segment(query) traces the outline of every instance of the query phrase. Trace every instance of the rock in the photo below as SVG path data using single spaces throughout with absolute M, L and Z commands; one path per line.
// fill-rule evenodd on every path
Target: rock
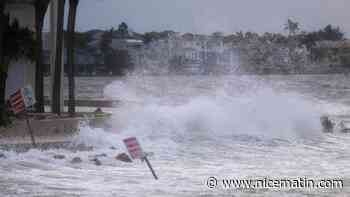
M 7 158 L 5 154 L 1 153 L 0 154 L 0 159 L 6 159 Z
M 74 157 L 71 162 L 73 164 L 81 163 L 82 161 L 83 160 L 79 157 Z
M 125 153 L 120 153 L 122 154 L 118 154 L 116 157 L 116 161 L 117 160 L 125 162 L 132 162 L 132 161 L 129 156 Z
M 96 166 L 101 166 L 102 164 L 102 162 L 97 158 L 96 158 L 92 160 Z
M 107 157 L 107 154 L 103 153 L 101 154 L 95 155 L 95 158 L 102 157 Z
M 54 159 L 65 159 L 65 155 L 54 155 Z
M 333 133 L 334 125 L 334 123 L 329 119 L 330 118 L 326 116 L 322 116 L 320 119 L 322 127 L 323 127 L 323 132 L 326 133 Z

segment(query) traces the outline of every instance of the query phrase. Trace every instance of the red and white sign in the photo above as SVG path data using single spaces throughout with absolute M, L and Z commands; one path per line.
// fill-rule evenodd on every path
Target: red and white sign
M 9 100 L 10 102 L 10 104 L 14 113 L 17 114 L 21 113 L 25 111 L 25 105 L 24 98 L 23 98 L 21 90 L 16 91 L 14 94 L 11 95 Z
M 143 155 L 143 152 L 140 145 L 137 140 L 136 137 L 131 137 L 123 140 L 129 152 L 129 153 L 133 159 L 137 159 L 138 158 L 142 159 Z
M 137 137 L 131 137 L 123 140 L 127 148 L 129 153 L 133 159 L 135 159 L 140 158 L 143 162 L 144 160 L 152 173 L 153 177 L 157 180 L 158 178 L 149 161 L 146 154 L 145 155 L 141 148 L 141 147 L 136 138 Z
M 35 102 L 34 95 L 31 87 L 27 86 L 29 87 L 22 88 L 18 90 L 12 95 L 11 95 L 9 100 L 10 102 L 10 104 L 14 113 L 17 114 L 24 112 L 26 109 L 27 108 L 33 106 Z

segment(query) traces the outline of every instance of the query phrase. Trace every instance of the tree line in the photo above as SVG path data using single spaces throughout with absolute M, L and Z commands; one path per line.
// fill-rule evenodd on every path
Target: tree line
M 324 41 L 342 41 L 346 40 L 345 35 L 340 28 L 332 25 L 328 25 L 316 31 L 309 32 L 301 30 L 298 22 L 288 19 L 284 27 L 286 34 L 278 33 L 272 33 L 268 32 L 261 34 L 253 32 L 238 32 L 226 35 L 221 32 L 215 32 L 210 35 L 205 35 L 189 33 L 184 33 L 180 35 L 185 40 L 204 39 L 211 39 L 222 40 L 225 45 L 231 45 L 239 50 L 243 54 L 241 58 L 246 62 L 246 69 L 254 71 L 263 68 L 260 65 L 277 62 L 281 68 L 287 70 L 294 66 L 293 70 L 311 61 L 318 62 L 329 56 L 336 57 L 341 60 L 342 65 L 350 65 L 348 56 L 342 50 L 329 52 L 329 49 L 321 49 L 317 47 L 317 43 Z M 172 30 L 168 30 L 157 32 L 156 31 L 141 33 L 134 32 L 130 30 L 127 24 L 123 21 L 116 29 L 112 28 L 108 30 L 98 30 L 76 33 L 76 47 L 84 50 L 88 50 L 93 53 L 96 57 L 102 58 L 106 68 L 106 73 L 111 73 L 114 75 L 122 75 L 127 71 L 132 70 L 134 66 L 131 56 L 130 51 L 124 49 L 120 50 L 112 49 L 111 44 L 113 39 L 133 39 L 142 40 L 145 46 L 147 46 L 154 42 L 165 41 L 170 39 L 179 33 Z M 99 39 L 97 46 L 89 47 L 89 43 L 93 41 L 93 37 L 98 32 L 102 34 Z M 281 60 L 286 54 L 282 53 L 288 53 L 289 59 L 286 63 Z M 301 50 L 303 54 L 299 54 Z M 288 67 L 288 64 L 293 65 Z

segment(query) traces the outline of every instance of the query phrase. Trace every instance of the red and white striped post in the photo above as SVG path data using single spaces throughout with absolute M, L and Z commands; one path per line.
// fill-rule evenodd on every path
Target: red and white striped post
M 157 180 L 158 178 L 154 170 L 153 169 L 151 164 L 148 159 L 146 154 L 143 152 L 141 147 L 136 138 L 137 137 L 131 137 L 123 140 L 127 148 L 130 155 L 131 155 L 132 159 L 138 159 L 138 158 L 142 160 L 146 161 L 146 163 L 150 170 L 154 178 Z
M 31 127 L 29 119 L 27 113 L 26 108 L 31 106 L 33 105 L 35 101 L 34 101 L 31 88 L 27 87 L 29 88 L 23 88 L 18 90 L 13 94 L 11 95 L 9 100 L 12 110 L 16 116 L 17 115 L 23 113 L 26 119 L 26 121 L 28 129 L 31 139 L 33 147 L 36 147 L 36 144 L 33 131 Z

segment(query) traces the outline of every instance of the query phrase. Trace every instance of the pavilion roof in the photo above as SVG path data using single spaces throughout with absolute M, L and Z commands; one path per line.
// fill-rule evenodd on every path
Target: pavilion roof
M 5 3 L 12 4 L 31 4 L 35 2 L 37 0 L 7 0 L 7 2 Z

